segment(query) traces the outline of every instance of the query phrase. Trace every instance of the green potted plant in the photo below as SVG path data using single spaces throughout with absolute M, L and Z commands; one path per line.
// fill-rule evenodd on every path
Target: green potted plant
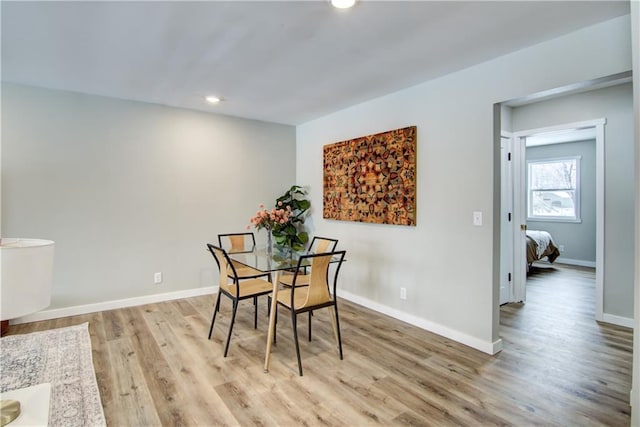
M 276 209 L 282 209 L 290 213 L 288 220 L 284 223 L 279 223 L 275 224 L 272 230 L 273 235 L 276 244 L 298 251 L 303 250 L 308 240 L 308 233 L 302 228 L 307 214 L 310 208 L 310 202 L 306 197 L 307 193 L 301 186 L 294 185 L 282 195 L 276 199 Z

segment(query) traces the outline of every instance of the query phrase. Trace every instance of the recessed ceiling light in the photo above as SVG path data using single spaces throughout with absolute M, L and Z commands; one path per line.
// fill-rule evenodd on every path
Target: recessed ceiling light
M 341 9 L 345 9 L 350 8 L 355 5 L 355 0 L 331 0 L 331 4 L 335 7 Z
M 212 104 L 216 104 L 220 102 L 221 100 L 221 98 L 216 96 L 208 96 L 204 99 L 206 99 L 206 101 Z

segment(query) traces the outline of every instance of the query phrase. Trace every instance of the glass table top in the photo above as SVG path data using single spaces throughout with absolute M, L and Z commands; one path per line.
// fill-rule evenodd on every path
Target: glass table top
M 291 269 L 297 267 L 299 258 L 303 255 L 313 254 L 308 251 L 296 251 L 280 248 L 274 246 L 272 253 L 268 254 L 265 247 L 256 247 L 253 251 L 233 252 L 228 252 L 229 257 L 233 260 L 245 265 L 265 272 Z M 300 266 L 311 266 L 311 259 L 307 259 Z M 334 257 L 333 263 L 339 261 L 339 257 Z

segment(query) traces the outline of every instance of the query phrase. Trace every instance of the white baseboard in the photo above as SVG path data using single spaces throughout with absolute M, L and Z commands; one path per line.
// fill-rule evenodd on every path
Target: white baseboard
M 608 323 L 633 329 L 634 327 L 634 319 L 614 315 L 606 313 L 603 313 L 602 322 Z
M 559 257 L 555 260 L 554 264 L 555 263 L 571 265 L 587 267 L 596 268 L 596 261 L 592 261 L 578 260 Z
M 344 291 L 339 291 L 339 297 L 378 312 L 442 336 L 453 340 L 491 355 L 495 354 L 502 350 L 503 346 L 503 341 L 499 339 L 493 342 L 485 341 L 461 332 L 427 320 L 401 311 Z
M 11 320 L 9 324 L 19 324 L 85 314 L 108 310 L 142 305 L 209 294 L 216 293 L 218 289 L 217 285 L 209 287 L 205 287 L 137 297 L 76 306 L 56 309 L 45 310 L 32 314 Z

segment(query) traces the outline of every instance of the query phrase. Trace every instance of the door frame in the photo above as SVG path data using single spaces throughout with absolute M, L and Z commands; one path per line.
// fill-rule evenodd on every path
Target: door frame
M 513 163 L 512 159 L 513 151 L 513 135 L 509 132 L 501 131 L 501 154 L 500 158 L 501 166 L 501 185 L 500 222 L 501 232 L 500 261 L 499 301 L 500 305 L 507 303 L 514 302 L 513 276 L 514 260 L 514 239 L 512 227 L 515 218 L 513 214 L 513 198 L 514 188 Z M 508 295 L 506 301 L 502 299 L 502 287 L 503 281 L 507 281 L 508 291 Z
M 526 224 L 526 165 L 525 148 L 526 138 L 537 134 L 551 132 L 595 128 L 596 138 L 596 276 L 595 288 L 596 292 L 595 320 L 603 321 L 604 281 L 604 274 L 605 202 L 605 140 L 604 127 L 607 123 L 605 118 L 591 120 L 576 122 L 553 126 L 513 132 L 513 161 L 514 193 L 513 197 L 514 209 L 514 220 L 512 225 L 514 237 L 514 265 L 513 298 L 514 302 L 526 301 L 526 231 L 522 229 L 521 224 Z

